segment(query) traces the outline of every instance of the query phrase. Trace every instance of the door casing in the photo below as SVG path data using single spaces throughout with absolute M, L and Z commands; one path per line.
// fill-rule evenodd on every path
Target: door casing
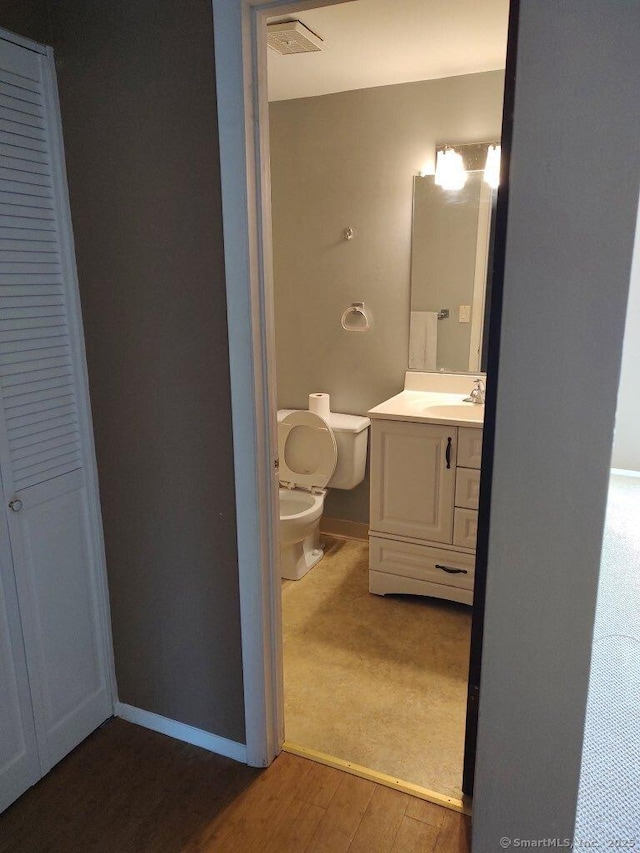
M 350 0 L 300 0 L 293 2 L 254 0 L 212 0 L 213 10 L 228 324 L 237 521 L 238 560 L 247 761 L 252 766 L 268 766 L 281 750 L 284 739 L 282 652 L 282 624 L 279 579 L 277 452 L 275 350 L 271 240 L 270 181 L 266 55 L 266 20 L 268 16 L 298 13 L 308 9 L 334 5 Z
M 267 766 L 281 750 L 284 740 L 282 654 L 282 623 L 278 560 L 278 501 L 275 471 L 277 456 L 275 345 L 271 243 L 270 177 L 266 43 L 266 17 L 298 13 L 308 9 L 341 4 L 351 0 L 301 0 L 287 3 L 259 0 L 212 0 L 213 9 L 222 193 L 236 495 L 240 601 L 247 760 L 252 766 Z

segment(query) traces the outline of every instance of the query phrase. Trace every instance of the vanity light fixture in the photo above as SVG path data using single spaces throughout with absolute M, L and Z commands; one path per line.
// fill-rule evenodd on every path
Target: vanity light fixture
M 467 171 L 465 170 L 462 156 L 452 148 L 447 146 L 443 149 L 437 150 L 435 176 L 435 184 L 446 190 L 460 190 L 465 186 L 467 179 Z
M 484 170 L 484 180 L 493 190 L 499 186 L 500 174 L 501 146 L 496 144 L 488 146 L 487 151 L 486 164 Z

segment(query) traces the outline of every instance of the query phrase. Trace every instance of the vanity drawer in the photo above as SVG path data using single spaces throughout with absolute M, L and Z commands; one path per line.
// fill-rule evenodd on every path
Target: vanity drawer
M 479 469 L 481 466 L 482 442 L 483 431 L 479 428 L 470 428 L 460 427 L 458 433 L 458 448 L 457 463 L 460 467 Z
M 476 510 L 456 507 L 454 511 L 454 525 L 453 544 L 457 546 L 476 549 L 476 545 L 478 521 L 478 514 Z
M 475 555 L 468 554 L 372 536 L 370 536 L 370 571 L 385 573 L 400 577 L 410 578 L 451 587 L 472 590 L 474 582 Z
M 464 468 L 458 467 L 456 471 L 455 506 L 463 508 L 477 509 L 479 501 L 480 470 L 473 468 Z

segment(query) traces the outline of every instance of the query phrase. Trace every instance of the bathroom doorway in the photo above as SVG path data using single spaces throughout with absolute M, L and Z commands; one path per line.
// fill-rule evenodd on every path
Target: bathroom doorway
M 457 143 L 471 141 L 452 119 L 446 128 L 427 130 L 418 110 L 413 113 L 421 138 L 406 155 L 412 167 L 394 169 L 393 149 L 398 140 L 398 125 L 391 119 L 385 125 L 382 167 L 374 168 L 372 137 L 354 130 L 350 137 L 350 156 L 339 159 L 333 170 L 323 169 L 321 158 L 348 126 L 348 116 L 359 111 L 343 106 L 341 115 L 323 120 L 313 116 L 313 99 L 327 101 L 354 97 L 359 90 L 368 101 L 397 87 L 419 88 L 424 80 L 398 80 L 349 88 L 338 82 L 336 89 L 283 97 L 273 111 L 287 114 L 283 120 L 268 116 L 266 15 L 276 24 L 299 18 L 315 38 L 322 38 L 322 26 L 311 20 L 312 12 L 352 12 L 370 7 L 384 8 L 384 2 L 353 3 L 252 4 L 259 10 L 253 13 L 254 64 L 248 73 L 257 73 L 257 116 L 246 103 L 244 120 L 257 120 L 261 132 L 253 137 L 256 185 L 249 181 L 250 208 L 254 199 L 259 234 L 265 239 L 248 248 L 256 266 L 247 275 L 257 274 L 258 292 L 263 290 L 263 323 L 252 326 L 255 353 L 259 354 L 262 372 L 251 377 L 262 400 L 260 412 L 249 411 L 248 427 L 255 427 L 258 482 L 257 493 L 265 498 L 261 502 L 264 538 L 248 545 L 260 548 L 272 566 L 277 563 L 278 532 L 277 485 L 267 474 L 278 458 L 276 415 L 277 409 L 305 409 L 311 391 L 328 391 L 332 396 L 332 411 L 362 415 L 403 386 L 408 350 L 408 288 L 403 294 L 398 283 L 397 264 L 374 260 L 380 232 L 373 205 L 369 205 L 377 231 L 342 200 L 332 209 L 329 177 L 351 190 L 355 202 L 354 181 L 358 170 L 365 173 L 369 189 L 378 192 L 377 203 L 395 214 L 383 224 L 388 247 L 400 245 L 406 249 L 404 273 L 408 282 L 410 269 L 412 180 L 430 158 L 432 167 L 437 142 Z M 267 601 L 249 590 L 252 580 L 241 573 L 241 589 L 253 597 L 260 621 L 252 630 L 274 654 L 267 662 L 248 646 L 245 660 L 253 667 L 255 692 L 273 696 L 273 701 L 264 701 L 265 712 L 257 722 L 266 756 L 278 751 L 278 739 L 288 739 L 286 717 L 281 719 L 286 700 L 286 660 L 284 700 L 281 694 L 282 651 L 276 639 L 281 635 L 281 603 L 275 569 L 261 581 L 271 591 Z M 366 533 L 369 520 L 361 508 L 368 506 L 368 483 L 359 488 L 328 496 L 325 517 L 325 536 L 333 535 L 322 561 L 299 583 L 301 588 L 335 557 L 338 564 L 352 550 L 353 564 L 367 565 Z M 354 289 L 357 262 L 364 271 L 370 288 L 364 299 L 380 337 L 358 335 L 360 353 L 343 359 L 338 336 L 345 333 L 339 325 L 327 334 L 320 334 L 325 317 L 333 323 L 336 305 L 330 301 L 347 300 L 342 308 L 363 300 Z M 274 175 L 273 155 L 276 138 L 301 144 L 303 135 L 311 136 L 315 147 L 313 157 L 284 153 L 278 169 L 279 181 L 289 182 L 289 194 L 298 195 L 307 203 L 307 215 L 299 210 L 282 224 L 279 191 L 275 181 L 270 185 L 270 163 Z M 288 257 L 302 263 L 297 275 L 287 274 L 298 282 L 289 301 L 278 293 L 283 256 L 278 247 L 281 234 L 288 236 L 293 247 Z M 306 223 L 323 206 L 326 216 L 324 229 L 315 224 L 311 229 L 322 236 L 323 262 L 311 258 L 303 243 Z M 486 71 L 449 72 L 450 77 L 433 77 L 430 88 L 447 85 L 449 91 L 440 100 L 455 100 L 455 90 L 473 74 L 500 76 L 500 68 Z M 379 604 L 398 607 L 399 614 L 413 606 L 416 613 L 424 610 L 425 600 L 369 596 L 368 590 L 360 598 L 370 598 Z M 468 624 L 462 666 L 468 666 L 470 609 L 441 602 L 436 605 L 449 619 L 453 613 Z M 460 790 L 442 795 L 432 786 L 403 780 L 462 809 Z M 316 369 L 304 370 L 304 360 L 295 346 L 316 341 Z M 339 766 L 362 764 L 361 772 L 385 773 L 366 762 L 355 761 L 348 755 L 332 755 Z M 460 733 L 463 744 L 466 674 L 461 680 L 457 672 L 458 687 L 462 683 Z M 361 667 L 376 666 L 367 656 L 366 642 L 351 643 L 360 653 Z M 342 383 L 328 383 L 318 367 L 330 365 Z M 384 391 L 363 391 L 366 377 L 371 375 Z M 486 141 L 495 141 L 498 132 L 485 126 L 477 133 Z M 339 633 L 325 620 L 323 637 L 335 640 Z M 337 582 L 338 593 L 349 591 L 350 578 L 344 577 Z M 484 89 L 466 102 L 473 105 L 489 97 Z M 301 121 L 293 114 L 297 107 L 310 108 L 307 118 Z M 374 101 L 363 112 L 373 118 L 381 113 Z M 226 241 L 242 249 L 237 233 L 226 235 Z M 308 290 L 304 287 L 322 265 L 322 274 Z M 242 402 L 234 400 L 234 417 L 242 418 Z M 232 43 L 221 39 L 217 51 L 231 51 Z M 408 740 L 413 751 L 421 740 L 419 731 Z M 497 86 L 493 80 L 501 110 L 503 79 Z M 220 102 L 239 94 L 219 90 Z M 318 597 L 310 592 L 312 620 Z M 391 738 L 387 738 L 387 752 L 398 751 Z M 235 227 L 225 211 L 225 227 L 230 231 Z M 350 269 L 345 263 L 345 250 L 352 253 L 347 263 L 357 261 Z M 328 598 L 326 610 L 334 610 L 335 599 Z M 503 3 L 505 36 L 508 3 Z M 408 640 L 408 647 L 418 645 L 419 636 Z M 242 308 L 231 300 L 230 314 Z M 460 749 L 458 777 L 462 775 L 462 753 Z M 276 387 L 274 367 L 278 361 L 278 382 Z M 402 627 L 404 616 L 398 615 L 395 622 Z M 323 124 L 332 132 L 322 137 Z M 399 773 L 391 772 L 388 777 L 402 778 Z M 382 352 L 383 357 L 378 364 L 374 358 Z M 429 736 L 438 740 L 437 728 Z M 330 529 L 329 521 L 342 523 Z M 341 381 L 345 375 L 349 377 L 348 386 Z M 270 140 L 265 128 L 271 123 Z M 229 131 L 221 126 L 221 138 Z M 297 86 L 302 75 L 294 75 Z M 321 179 L 314 187 L 312 177 Z M 297 746 L 310 751 L 306 743 Z M 325 83 L 331 74 L 322 74 Z M 303 170 L 293 168 L 303 162 Z
M 474 300 L 455 289 L 482 247 L 486 254 L 477 265 L 484 288 L 491 204 L 478 199 L 490 190 L 480 170 L 470 172 L 464 191 L 434 186 L 433 163 L 439 142 L 452 142 L 451 153 L 465 151 L 466 144 L 500 139 L 504 70 L 478 71 L 468 64 L 461 74 L 402 81 L 402 69 L 392 63 L 384 76 L 357 77 L 368 49 L 381 54 L 380 2 L 360 2 L 267 19 L 267 61 L 277 395 L 279 412 L 314 408 L 315 392 L 325 392 L 327 411 L 360 418 L 404 388 L 406 369 L 470 371 L 468 326 L 460 321 L 461 306 Z M 335 757 L 420 787 L 425 791 L 460 803 L 471 622 L 470 607 L 430 595 L 372 595 L 369 577 L 370 482 L 366 479 L 337 490 L 330 479 L 321 519 L 326 554 L 319 563 L 299 580 L 283 582 L 285 747 L 323 758 Z M 411 364 L 408 315 L 435 305 L 455 316 L 440 320 L 434 364 Z M 404 3 L 414 39 L 405 35 L 406 53 L 425 45 L 424 30 L 438 44 L 445 23 L 427 2 Z M 501 4 L 504 13 L 500 63 L 504 64 L 507 4 Z M 457 247 L 451 256 L 440 246 L 450 234 Z M 473 373 L 462 383 L 468 394 L 473 386 Z M 482 167 L 488 151 L 479 144 Z M 394 39 L 385 17 L 386 39 Z M 307 557 L 320 549 L 311 541 Z M 445 280 L 435 293 L 434 277 Z M 281 473 L 287 461 L 279 449 Z M 409 592 L 401 583 L 392 593 Z M 343 52 L 341 38 L 351 47 Z

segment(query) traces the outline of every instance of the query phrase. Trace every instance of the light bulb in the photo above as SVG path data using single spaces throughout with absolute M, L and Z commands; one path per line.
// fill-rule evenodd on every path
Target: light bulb
M 484 171 L 484 180 L 492 189 L 496 189 L 499 185 L 500 175 L 501 145 L 490 145 L 487 150 L 487 154 L 486 163 Z
M 450 147 L 437 152 L 435 179 L 435 184 L 446 190 L 460 190 L 465 186 L 468 175 L 464 167 L 462 156 Z

